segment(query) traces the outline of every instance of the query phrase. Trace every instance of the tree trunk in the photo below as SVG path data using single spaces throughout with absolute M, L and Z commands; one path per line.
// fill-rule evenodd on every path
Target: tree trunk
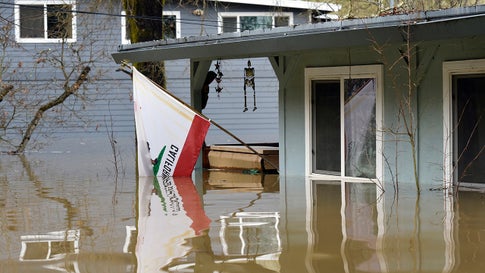
M 127 15 L 127 19 L 131 42 L 134 43 L 164 39 L 163 8 L 165 1 L 163 0 L 123 0 L 123 4 Z M 164 62 L 145 62 L 133 64 L 138 70 L 158 84 L 164 87 L 166 86 L 165 71 Z

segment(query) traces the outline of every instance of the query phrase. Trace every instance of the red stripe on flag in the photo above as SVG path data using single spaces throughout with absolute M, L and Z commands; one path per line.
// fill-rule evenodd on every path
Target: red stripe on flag
M 179 176 L 191 176 L 193 169 L 198 158 L 199 154 L 210 124 L 208 120 L 204 119 L 198 115 L 195 115 L 190 128 L 179 158 L 173 174 L 174 177 Z

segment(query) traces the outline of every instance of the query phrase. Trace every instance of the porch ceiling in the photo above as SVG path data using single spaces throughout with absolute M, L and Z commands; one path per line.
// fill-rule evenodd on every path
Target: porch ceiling
M 346 48 L 369 45 L 376 42 L 380 44 L 389 43 L 402 43 L 408 24 L 411 28 L 413 40 L 419 42 L 446 39 L 457 39 L 485 34 L 485 5 L 473 7 L 388 16 L 365 19 L 356 19 L 304 25 L 249 32 L 220 34 L 216 35 L 189 37 L 179 39 L 154 41 L 127 45 L 119 45 L 118 52 L 111 54 L 117 63 L 126 62 L 138 62 L 182 59 L 205 60 L 265 57 L 295 54 L 299 52 L 337 48 Z

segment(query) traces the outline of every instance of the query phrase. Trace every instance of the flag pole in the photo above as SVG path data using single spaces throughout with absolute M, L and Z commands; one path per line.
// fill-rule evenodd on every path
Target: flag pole
M 279 170 L 278 166 L 262 154 L 258 152 L 248 144 L 232 133 L 219 124 L 214 121 L 197 110 L 192 106 L 188 104 L 164 88 L 162 87 L 157 83 L 147 77 L 150 81 L 164 92 L 168 94 L 171 97 L 190 109 L 197 114 L 206 119 L 212 124 L 237 141 L 259 157 L 264 160 L 263 165 L 264 168 L 264 162 L 266 162 L 270 165 L 275 168 L 279 174 Z

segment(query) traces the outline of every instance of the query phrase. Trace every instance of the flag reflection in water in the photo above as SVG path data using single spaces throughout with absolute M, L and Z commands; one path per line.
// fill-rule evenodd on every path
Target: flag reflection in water
M 201 235 L 204 231 L 209 229 L 210 221 L 203 210 L 201 201 L 191 178 L 187 177 L 171 177 L 167 178 L 155 177 L 141 177 L 139 183 L 139 200 L 137 231 L 136 253 L 138 265 L 138 272 L 157 272 L 175 259 L 186 255 L 192 247 L 186 244 L 186 239 Z
M 141 177 L 139 183 L 138 205 L 137 238 L 135 252 L 137 259 L 137 273 L 158 272 L 198 272 L 203 269 L 207 272 L 279 272 L 279 254 L 281 250 L 281 245 L 278 232 L 279 214 L 270 212 L 238 212 L 221 216 L 211 225 L 211 221 L 204 211 L 202 201 L 191 179 L 186 177 L 173 177 L 167 178 Z M 218 230 L 209 233 L 211 227 Z M 272 239 L 272 243 L 267 242 Z

